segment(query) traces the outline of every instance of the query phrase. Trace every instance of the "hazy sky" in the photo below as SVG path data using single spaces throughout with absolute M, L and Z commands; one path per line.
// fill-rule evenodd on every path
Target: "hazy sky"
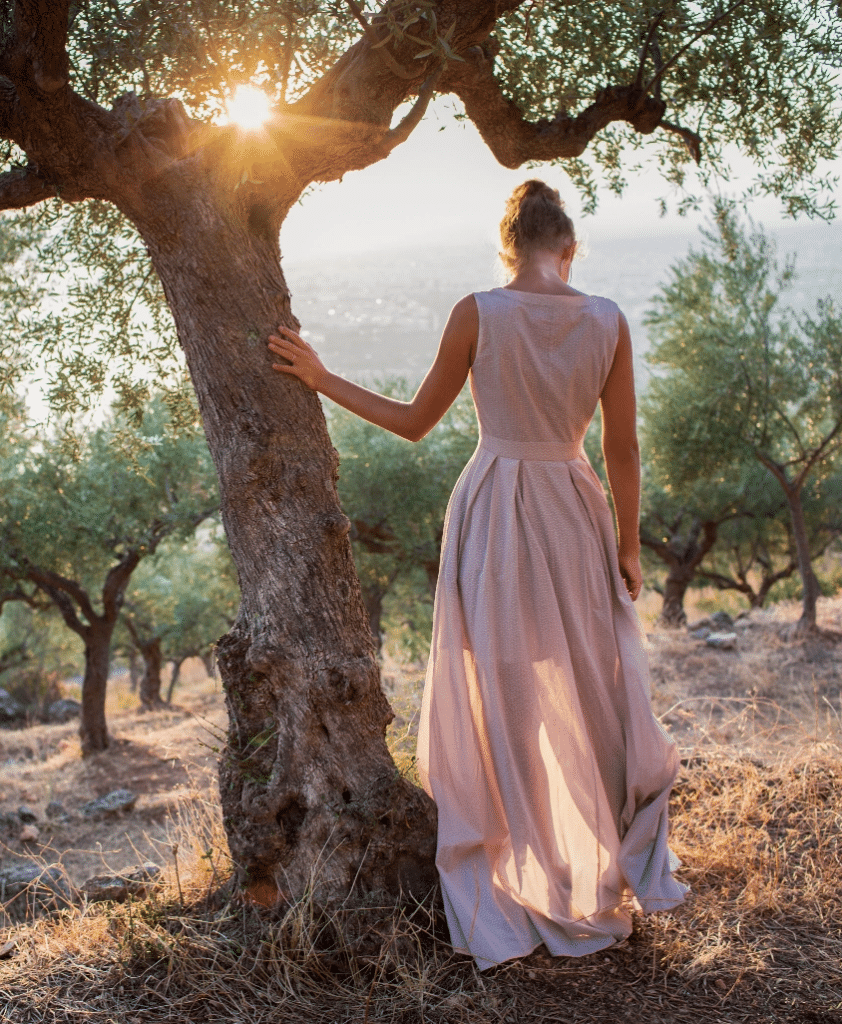
M 454 120 L 452 101 L 440 97 L 411 137 L 385 160 L 360 171 L 347 173 L 343 181 L 317 186 L 288 216 L 280 237 L 286 258 L 307 258 L 320 254 L 350 253 L 397 245 L 495 240 L 505 198 L 512 188 L 530 176 L 541 177 L 558 187 L 576 224 L 580 237 L 629 236 L 665 233 L 695 235 L 699 216 L 660 218 L 656 198 L 670 195 L 670 187 L 655 170 L 634 180 L 621 200 L 604 192 L 596 216 L 581 218 L 577 193 L 560 167 L 508 170 L 497 163 L 470 122 Z M 752 206 L 752 216 L 774 228 L 782 221 L 777 201 L 765 200 Z

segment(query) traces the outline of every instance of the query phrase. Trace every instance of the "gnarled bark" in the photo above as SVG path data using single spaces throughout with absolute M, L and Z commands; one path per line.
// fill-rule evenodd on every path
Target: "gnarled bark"
M 144 672 L 140 681 L 139 694 L 141 708 L 145 710 L 153 710 L 162 706 L 161 689 L 162 682 L 161 677 L 162 661 L 161 642 L 159 637 L 153 637 L 141 647 L 144 663 Z
M 317 397 L 295 380 L 272 374 L 265 339 L 278 322 L 294 323 L 277 250 L 277 222 L 272 210 L 238 210 L 239 198 L 211 175 L 205 182 L 187 179 L 157 186 L 157 199 L 127 210 L 141 231 L 168 297 L 195 386 L 221 488 L 223 521 L 239 576 L 242 598 L 236 624 L 216 647 L 230 719 L 228 744 L 220 762 L 220 790 L 229 845 L 243 881 L 253 888 L 298 895 L 311 885 L 328 893 L 347 892 L 353 884 L 362 889 L 428 888 L 434 879 L 434 807 L 426 796 L 397 775 L 383 737 L 392 712 L 381 691 L 368 620 L 350 553 L 349 522 L 340 509 L 335 487 L 337 463 Z

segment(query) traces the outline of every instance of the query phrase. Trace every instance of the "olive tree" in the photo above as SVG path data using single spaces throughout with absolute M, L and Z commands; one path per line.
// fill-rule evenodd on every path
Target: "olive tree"
M 154 407 L 140 426 L 115 420 L 88 431 L 40 439 L 17 437 L 0 463 L 0 579 L 8 592 L 16 587 L 24 594 L 49 600 L 84 645 L 85 656 L 80 727 L 82 751 L 86 754 L 107 749 L 109 742 L 105 705 L 112 639 L 130 578 L 142 560 L 153 554 L 166 536 L 191 534 L 198 524 L 218 508 L 217 490 L 204 440 L 194 424 L 194 432 L 167 433 L 164 411 Z
M 763 608 L 776 585 L 798 573 L 798 558 L 788 503 L 774 477 L 758 465 L 765 478 L 756 480 L 751 508 L 725 525 L 720 532 L 719 544 L 699 573 L 702 580 L 721 590 L 733 590 L 743 595 L 751 608 Z M 837 468 L 830 475 L 808 481 L 801 495 L 811 563 L 820 558 L 842 534 L 842 475 Z
M 140 708 L 150 710 L 171 702 L 183 662 L 188 658 L 197 657 L 209 662 L 217 639 L 235 622 L 238 598 L 235 576 L 228 551 L 220 545 L 213 531 L 206 531 L 203 526 L 201 536 L 195 535 L 186 540 L 178 538 L 165 540 L 152 558 L 145 560 L 135 573 L 127 589 L 120 620 L 127 635 L 123 639 L 123 648 L 140 655 L 144 668 L 139 687 Z M 162 699 L 162 666 L 169 662 L 171 673 L 166 696 Z
M 60 204 L 53 227 L 55 238 L 86 253 L 88 281 L 97 279 L 94 234 L 111 241 L 110 294 L 140 292 L 139 307 L 155 308 L 155 268 L 191 373 L 220 483 L 223 521 L 243 592 L 239 617 L 217 648 L 230 716 L 229 744 L 221 762 L 220 785 L 227 833 L 239 878 L 257 889 L 301 893 L 314 884 L 327 893 L 420 886 L 432 875 L 435 815 L 429 799 L 396 774 L 383 739 L 391 711 L 381 691 L 369 625 L 351 555 L 348 524 L 335 495 L 336 462 L 318 399 L 297 382 L 271 376 L 264 340 L 278 322 L 297 326 L 281 266 L 279 233 L 286 214 L 313 182 L 334 180 L 385 158 L 411 134 L 435 93 L 455 96 L 498 160 L 510 167 L 559 159 L 591 200 L 601 180 L 621 190 L 625 167 L 649 153 L 673 183 L 683 182 L 687 158 L 698 160 L 704 176 L 726 170 L 730 143 L 758 161 L 757 189 L 779 195 L 790 210 L 826 211 L 830 199 L 816 168 L 837 146 L 839 118 L 833 77 L 841 30 L 835 0 L 698 0 L 525 3 L 521 0 L 189 0 L 176 4 L 162 0 L 3 0 L 0 60 L 0 137 L 7 140 L 8 166 L 0 178 L 0 209 Z M 213 121 L 232 85 L 249 80 L 265 86 L 275 105 L 264 130 L 250 135 Z M 125 331 L 100 328 L 102 345 L 115 354 L 124 388 L 140 343 L 126 344 Z M 79 380 L 98 380 L 111 367 L 86 351 Z M 116 268 L 126 268 L 126 289 L 115 289 Z
M 803 590 L 803 608 L 798 630 L 815 629 L 819 585 L 814 572 L 803 498 L 808 481 L 827 476 L 842 444 L 842 319 L 830 299 L 819 302 L 814 315 L 799 315 L 780 305 L 780 295 L 792 279 L 793 265 L 777 266 L 773 244 L 761 229 L 744 230 L 731 208 L 718 206 L 715 230 L 704 231 L 704 244 L 673 267 L 670 280 L 657 294 L 647 320 L 655 343 L 648 356 L 655 370 L 644 404 L 652 467 L 662 483 L 674 489 L 738 479 L 748 458 L 760 464 L 779 485 L 787 505 Z

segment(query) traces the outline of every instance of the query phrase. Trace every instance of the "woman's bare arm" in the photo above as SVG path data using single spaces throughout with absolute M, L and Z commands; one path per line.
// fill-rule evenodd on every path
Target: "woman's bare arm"
M 282 327 L 269 338 L 269 350 L 290 362 L 273 364 L 273 370 L 295 376 L 307 386 L 319 392 L 362 418 L 411 441 L 419 441 L 439 421 L 458 395 L 464 385 L 475 353 L 478 334 L 478 310 L 473 296 L 466 296 L 454 306 L 444 330 L 435 360 L 412 400 L 405 402 L 380 395 L 332 373 L 324 366 L 311 346 L 292 330 Z
M 603 423 L 603 450 L 608 478 L 615 509 L 619 539 L 619 561 L 621 571 L 632 599 L 636 600 L 642 585 L 642 574 L 640 566 L 639 516 L 640 504 L 640 461 L 636 427 L 636 407 L 631 340 L 627 320 L 620 313 L 619 336 L 612 366 L 600 397 Z

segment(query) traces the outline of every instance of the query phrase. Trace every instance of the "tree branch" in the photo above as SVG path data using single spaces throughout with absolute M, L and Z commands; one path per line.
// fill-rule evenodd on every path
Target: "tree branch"
M 645 85 L 646 93 L 658 87 L 664 75 L 695 42 L 710 32 L 720 23 L 725 20 L 738 8 L 744 4 L 747 0 L 737 0 L 732 6 L 703 25 L 690 40 L 657 69 L 655 74 Z
M 664 102 L 646 94 L 645 90 L 632 85 L 607 87 L 599 92 L 591 105 L 574 117 L 562 111 L 551 120 L 527 122 L 516 104 L 504 96 L 493 73 L 493 61 L 477 46 L 464 53 L 465 61 L 448 65 L 440 89 L 456 94 L 464 103 L 466 112 L 499 162 L 514 170 L 527 161 L 578 157 L 583 153 L 594 136 L 611 122 L 622 120 L 629 122 L 640 134 L 649 134 L 659 127 L 666 107 Z
M 655 42 L 655 48 L 653 48 L 653 43 L 656 39 L 657 30 L 666 13 L 663 9 L 655 15 L 650 24 L 646 39 L 642 48 L 638 71 L 635 81 L 635 86 L 640 89 L 643 84 L 643 77 L 645 68 L 646 59 L 651 47 L 653 49 L 653 57 L 656 63 L 656 73 L 663 63 L 660 59 L 660 51 Z
M 0 592 L 0 611 L 2 611 L 3 605 L 8 602 L 21 602 L 36 610 L 43 610 L 48 606 L 37 601 L 34 595 L 29 595 L 18 583 L 15 587 L 4 592 Z
M 72 600 L 79 608 L 86 619 L 91 623 L 97 621 L 99 617 L 96 613 L 86 592 L 78 583 L 50 570 L 42 569 L 31 564 L 26 564 L 24 571 L 28 580 L 36 585 L 58 605 L 68 625 L 78 633 L 85 630 L 85 625 L 79 621 L 74 609 L 72 614 L 76 624 L 71 623 L 56 595 L 60 594 Z
M 446 65 L 443 61 L 439 66 L 424 82 L 419 90 L 417 98 L 412 107 L 396 127 L 387 132 L 379 145 L 385 158 L 396 146 L 404 142 L 422 120 L 437 85 L 440 80 L 445 69 Z
M 813 450 L 804 466 L 796 478 L 795 485 L 800 489 L 803 485 L 807 477 L 814 466 L 818 462 L 832 450 L 839 445 L 838 435 L 842 432 L 842 417 L 840 417 L 818 447 Z
M 640 532 L 640 543 L 654 552 L 662 561 L 671 566 L 679 564 L 679 560 L 671 549 L 669 544 L 657 540 L 647 533 L 642 530 Z
M 755 597 L 755 592 L 751 586 L 745 579 L 741 578 L 735 579 L 720 572 L 698 569 L 697 575 L 713 584 L 720 590 L 725 590 L 732 589 L 751 597 Z
M 660 128 L 678 135 L 683 141 L 693 159 L 697 164 L 701 164 L 701 147 L 702 141 L 701 136 L 691 130 L 677 124 L 662 119 L 659 126 Z
M 58 190 L 42 178 L 35 167 L 30 164 L 25 167 L 13 169 L 0 174 L 0 210 L 19 209 L 33 205 L 37 203 L 56 196 Z
M 126 586 L 134 570 L 137 566 L 141 558 L 141 553 L 135 548 L 126 553 L 120 561 L 108 571 L 102 593 L 103 616 L 106 620 L 112 622 L 116 621 L 120 611 Z

